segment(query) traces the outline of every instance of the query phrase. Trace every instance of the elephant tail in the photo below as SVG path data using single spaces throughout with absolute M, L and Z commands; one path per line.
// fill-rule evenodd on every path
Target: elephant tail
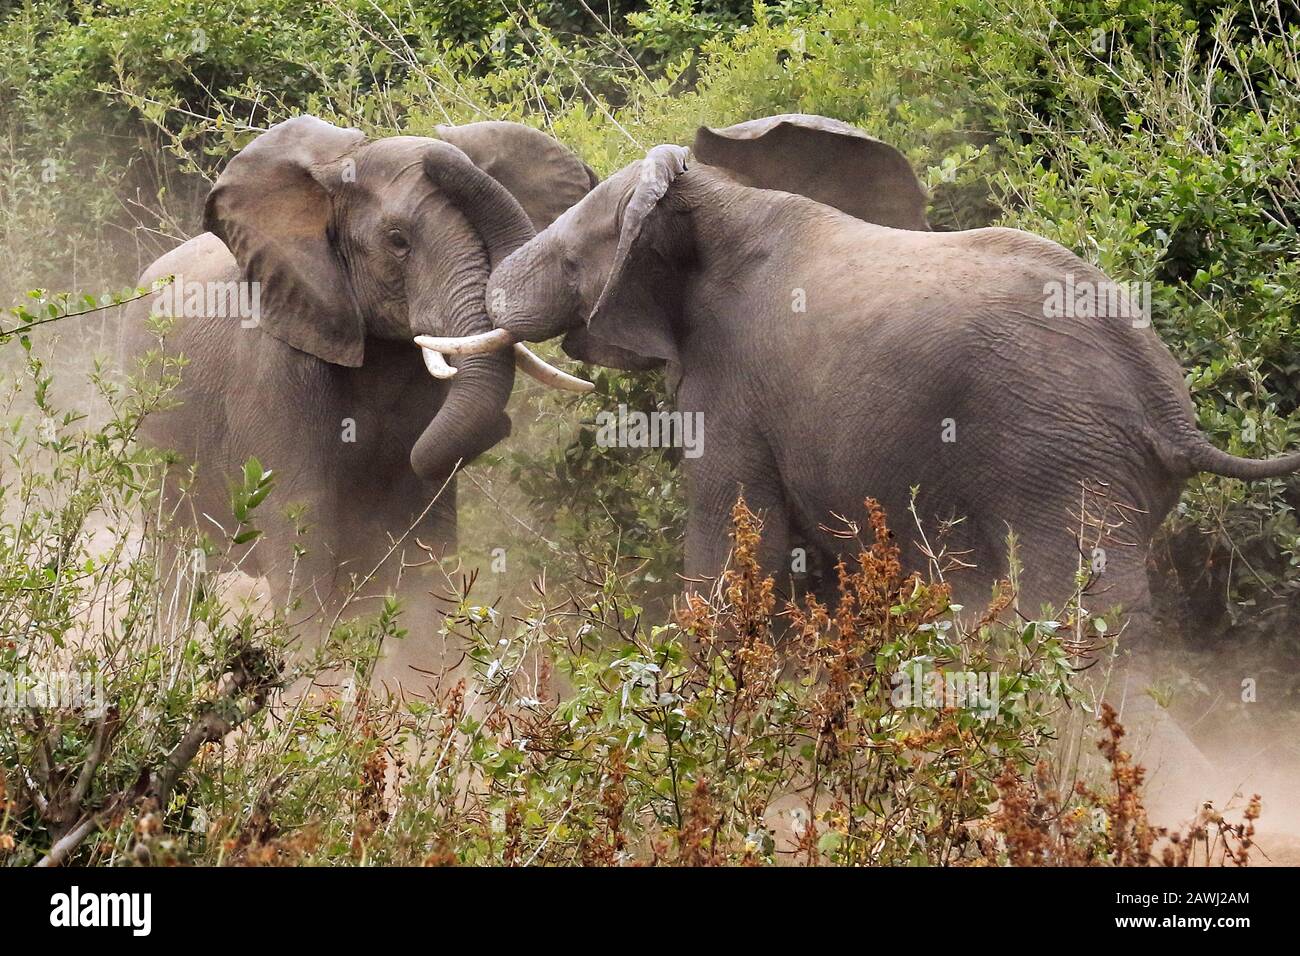
M 1194 444 L 1186 450 L 1184 460 L 1190 473 L 1207 472 L 1222 476 L 1248 480 L 1252 480 L 1285 476 L 1300 471 L 1300 451 L 1270 459 L 1249 459 L 1231 455 L 1214 446 L 1198 431 Z

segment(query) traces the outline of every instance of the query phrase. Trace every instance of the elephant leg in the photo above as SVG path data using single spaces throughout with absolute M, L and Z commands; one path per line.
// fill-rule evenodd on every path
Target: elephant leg
M 1149 536 L 1143 527 L 1132 528 L 1124 538 L 1128 545 L 1113 540 L 1080 556 L 1077 543 L 1058 518 L 1067 512 L 1063 498 L 1060 505 L 1023 518 L 1018 533 L 1024 547 L 1019 557 L 1024 568 L 1019 599 L 1021 613 L 1036 617 L 1044 603 L 1059 610 L 1070 598 L 1070 583 L 1082 560 L 1090 563 L 1093 579 L 1081 597 L 1082 607 L 1094 617 L 1119 610 L 1111 634 L 1118 633 L 1117 646 L 1108 644 L 1097 651 L 1097 660 L 1080 678 L 1083 690 L 1098 704 L 1104 699 L 1115 708 L 1126 731 L 1124 747 L 1149 770 L 1148 805 L 1159 822 L 1173 822 L 1187 809 L 1179 804 L 1199 780 L 1209 780 L 1213 767 L 1186 732 L 1150 692 L 1160 677 L 1155 659 L 1158 632 L 1146 570 Z
M 1083 606 L 1094 614 L 1109 613 L 1118 607 L 1119 636 L 1112 668 L 1104 664 L 1095 669 L 1094 692 L 1114 707 L 1126 731 L 1124 746 L 1147 771 L 1146 803 L 1156 823 L 1171 824 L 1195 812 L 1197 791 L 1215 778 L 1214 766 L 1152 691 L 1160 682 L 1159 647 L 1156 640 L 1161 627 L 1156 620 L 1145 567 L 1147 551 L 1145 544 L 1139 547 L 1109 550 L 1105 569 L 1096 574 L 1094 584 L 1083 597 Z
M 1094 612 L 1107 612 L 1117 608 L 1123 629 L 1122 640 L 1125 646 L 1139 652 L 1150 649 L 1156 630 L 1154 606 L 1143 560 L 1135 560 L 1124 564 L 1118 575 L 1108 570 L 1096 576 L 1097 586 L 1084 596 L 1085 607 Z
M 398 581 L 390 577 L 380 585 L 380 590 L 397 595 L 401 606 L 400 626 L 406 632 L 403 638 L 387 642 L 375 670 L 374 682 L 394 690 L 421 695 L 439 687 L 448 676 L 446 671 L 460 659 L 460 648 L 456 637 L 441 633 L 445 614 L 450 605 L 439 597 L 455 592 L 455 586 L 443 566 L 411 541 L 389 560 L 394 564 L 405 563 Z M 426 543 L 441 541 L 446 543 L 436 548 L 434 554 L 442 558 L 454 551 L 455 517 L 453 501 L 452 510 L 442 516 L 441 530 L 426 525 L 418 537 Z
M 712 578 L 727 566 L 733 545 L 732 512 L 738 497 L 743 495 L 747 506 L 761 521 L 761 541 L 757 557 L 762 570 L 780 579 L 788 576 L 790 565 L 790 524 L 787 504 L 773 463 L 751 449 L 726 448 L 727 443 L 709 434 L 711 446 L 708 457 L 692 463 L 688 475 L 688 497 L 691 502 L 686 535 L 686 573 L 688 578 Z M 722 463 L 744 467 L 720 468 Z
M 1114 707 L 1125 730 L 1124 746 L 1147 771 L 1145 802 L 1156 823 L 1171 824 L 1194 814 L 1198 800 L 1211 795 L 1207 789 L 1218 779 L 1215 767 L 1170 711 L 1153 696 L 1153 688 L 1158 682 L 1149 659 L 1120 655 L 1114 669 L 1107 675 L 1103 698 Z

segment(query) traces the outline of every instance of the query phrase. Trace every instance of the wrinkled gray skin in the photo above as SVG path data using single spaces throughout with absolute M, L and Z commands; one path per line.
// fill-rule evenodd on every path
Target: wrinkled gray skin
M 865 496 L 880 499 L 911 567 L 925 566 L 909 508 L 909 488 L 919 485 L 918 512 L 932 543 L 943 521 L 963 517 L 945 544 L 978 568 L 953 576 L 958 600 L 981 607 L 995 578 L 1006 572 L 1008 528 L 1019 536 L 1020 606 L 1028 614 L 1069 597 L 1077 568 L 1081 480 L 1106 484 L 1110 500 L 1127 506 L 1127 524 L 1103 543 L 1107 557 L 1089 603 L 1094 611 L 1121 604 L 1137 619 L 1151 610 L 1144 565 L 1152 533 L 1175 502 L 1185 479 L 1201 470 L 1252 479 L 1300 469 L 1300 454 L 1267 463 L 1234 458 L 1211 446 L 1198 430 L 1180 368 L 1150 327 L 1135 327 L 1131 318 L 1044 318 L 1045 285 L 1106 277 L 1056 243 L 1012 229 L 928 232 L 922 190 L 899 153 L 836 122 L 794 115 L 701 133 L 692 161 L 682 147 L 660 146 L 598 187 L 494 271 L 487 291 L 494 322 L 516 340 L 541 341 L 559 335 L 574 358 L 633 370 L 665 365 L 679 411 L 704 413 L 703 456 L 684 461 L 688 492 L 686 574 L 714 576 L 728 558 L 729 511 L 739 491 L 765 517 L 762 564 L 787 580 L 793 543 L 809 543 L 832 562 L 846 543 L 822 529 L 838 514 L 862 520 Z M 955 442 L 943 441 L 947 420 L 955 424 Z
M 254 456 L 277 474 L 274 493 L 255 515 L 263 535 L 240 561 L 244 571 L 268 577 L 277 599 L 289 594 L 293 529 L 283 515 L 288 506 L 306 506 L 307 550 L 291 584 L 329 603 L 349 587 L 348 574 L 367 575 L 433 500 L 458 463 L 467 463 L 510 432 L 505 409 L 515 373 L 509 353 L 465 359 L 448 382 L 432 379 L 412 338 L 415 334 L 470 334 L 490 329 L 483 296 L 489 270 L 588 191 L 595 177 L 571 152 L 541 133 L 510 122 L 439 128 L 440 139 L 400 136 L 368 142 L 362 134 L 303 115 L 273 127 L 240 152 L 220 175 L 206 203 L 205 232 L 154 262 L 140 284 L 174 273 L 188 283 L 254 280 L 260 283 L 260 317 L 256 328 L 213 313 L 179 319 L 166 347 L 187 357 L 178 409 L 148 420 L 145 438 L 198 464 L 198 483 L 181 508 L 202 531 L 217 533 L 205 514 L 231 529 L 229 485 L 247 459 Z M 423 559 L 415 540 L 439 553 L 455 544 L 455 485 L 450 482 L 398 553 Z M 147 300 L 128 318 L 137 353 L 153 345 L 146 329 Z M 393 585 L 398 560 L 372 581 L 372 590 Z

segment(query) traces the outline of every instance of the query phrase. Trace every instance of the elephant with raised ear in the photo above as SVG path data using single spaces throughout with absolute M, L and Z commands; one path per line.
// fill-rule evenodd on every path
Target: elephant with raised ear
M 684 459 L 688 497 L 687 576 L 714 576 L 727 561 L 730 507 L 740 491 L 765 518 L 762 563 L 788 581 L 792 542 L 812 545 L 831 567 L 846 544 L 829 529 L 834 516 L 862 516 L 864 497 L 883 503 L 909 562 L 920 565 L 926 543 L 908 514 L 912 487 L 919 487 L 918 514 L 932 545 L 943 528 L 945 548 L 976 568 L 952 578 L 959 600 L 982 606 L 993 580 L 1006 573 L 1008 529 L 1019 537 L 1020 605 L 1030 615 L 1071 595 L 1081 563 L 1097 577 L 1087 605 L 1098 612 L 1116 604 L 1141 617 L 1150 611 L 1145 565 L 1149 541 L 1188 477 L 1202 470 L 1246 479 L 1285 475 L 1300 469 L 1300 453 L 1267 462 L 1236 458 L 1216 449 L 1198 429 L 1180 368 L 1126 293 L 1116 298 L 1107 277 L 1060 246 L 1037 236 L 1004 228 L 935 233 L 924 229 L 919 182 L 901 183 L 901 155 L 838 124 L 787 118 L 741 125 L 742 136 L 701 131 L 697 146 L 708 162 L 696 162 L 679 146 L 660 146 L 595 189 L 494 271 L 487 292 L 496 331 L 458 339 L 421 341 L 450 355 L 478 354 L 561 335 L 574 358 L 633 370 L 666 365 L 678 411 L 703 416 L 702 456 Z M 1061 317 L 1046 306 L 1061 286 L 1076 290 L 1077 311 Z M 1080 542 L 1105 533 L 1081 558 Z
M 308 115 L 281 122 L 257 137 L 229 162 L 207 197 L 203 233 L 153 263 L 140 283 L 174 274 L 172 285 L 138 307 L 132 326 L 138 351 L 149 347 L 144 311 L 177 316 L 167 346 L 188 358 L 177 397 L 183 404 L 148 421 L 145 437 L 197 464 L 199 474 L 188 505 L 202 530 L 230 515 L 228 481 L 253 456 L 278 475 L 275 492 L 256 520 L 264 533 L 241 559 L 244 571 L 268 576 L 277 598 L 303 587 L 330 601 L 341 593 L 349 574 L 367 575 L 388 555 L 393 540 L 442 552 L 455 541 L 455 471 L 509 434 L 506 406 L 518 366 L 552 384 L 581 389 L 589 386 L 539 361 L 526 350 L 467 358 L 455 369 L 411 341 L 418 334 L 469 335 L 491 329 L 484 298 L 489 271 L 589 191 L 594 176 L 574 154 L 550 137 L 520 124 L 491 122 L 438 128 L 439 138 L 398 136 L 373 140 Z M 293 562 L 294 532 L 283 511 L 305 505 L 307 557 Z M 391 587 L 400 562 L 400 550 L 372 583 Z

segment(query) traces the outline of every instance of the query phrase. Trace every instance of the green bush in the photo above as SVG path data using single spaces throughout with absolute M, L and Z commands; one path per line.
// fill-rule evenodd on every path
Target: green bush
M 637 604 L 630 576 L 598 561 L 554 596 L 543 587 L 517 617 L 480 604 L 466 582 L 435 634 L 405 630 L 398 603 L 339 624 L 319 648 L 294 646 L 282 609 L 238 602 L 193 535 L 170 527 L 159 497 L 162 459 L 131 440 L 143 417 L 168 406 L 179 366 L 159 348 L 124 386 L 94 377 L 113 413 L 101 427 L 59 406 L 57 385 L 35 354 L 8 390 L 10 404 L 29 397 L 35 414 L 14 416 L 2 433 L 7 453 L 0 541 L 0 673 L 0 857 L 8 863 L 524 863 L 738 862 L 947 863 L 1006 852 L 962 837 L 968 822 L 985 819 L 1000 774 L 1029 774 L 1051 736 L 1052 714 L 1072 695 L 1070 655 L 1054 621 L 1012 628 L 998 622 L 1005 598 L 969 633 L 954 618 L 944 585 L 903 575 L 880 513 L 836 607 L 793 608 L 797 637 L 781 652 L 772 583 L 757 573 L 758 521 L 738 505 L 735 566 L 711 600 L 696 596 L 672 622 L 656 626 Z M 432 678 L 427 694 L 398 697 L 368 683 L 383 642 L 443 639 L 470 667 Z M 233 545 L 255 533 L 256 510 L 274 499 L 273 481 L 252 461 L 232 485 Z M 983 674 L 985 699 L 928 699 L 919 688 L 946 670 Z M 778 854 L 776 806 L 782 798 L 798 803 L 791 843 Z M 899 700 L 894 687 L 901 672 L 914 676 L 916 693 Z

